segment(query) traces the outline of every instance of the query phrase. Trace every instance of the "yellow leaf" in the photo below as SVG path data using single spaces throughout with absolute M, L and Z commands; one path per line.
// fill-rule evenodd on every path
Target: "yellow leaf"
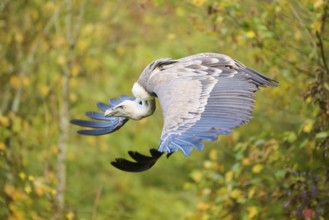
M 54 189 L 52 189 L 51 192 L 51 194 L 55 196 L 56 194 L 57 196 L 57 191 Z
M 177 16 L 185 16 L 186 12 L 184 7 L 178 7 L 177 6 L 176 11 Z
M 248 31 L 246 34 L 246 36 L 250 39 L 256 38 L 255 37 L 256 35 L 254 31 Z
M 202 177 L 202 173 L 198 171 L 195 171 L 191 173 L 191 175 L 192 179 L 196 182 L 199 182 L 200 181 Z
M 29 86 L 31 83 L 31 81 L 29 77 L 27 76 L 23 76 L 22 81 L 23 85 L 25 86 Z
M 315 32 L 319 32 L 321 28 L 322 24 L 321 21 L 317 20 L 315 21 L 311 24 L 312 31 L 313 30 Z
M 56 62 L 58 63 L 56 64 L 63 65 L 64 65 L 66 61 L 65 57 L 63 55 L 59 55 L 61 56 L 58 56 Z
M 12 197 L 12 195 L 13 195 L 15 191 L 15 187 L 13 185 L 7 184 L 6 184 L 4 188 L 4 191 L 6 194 L 7 195 L 10 197 Z
M 247 208 L 248 214 L 248 219 L 253 219 L 258 213 L 258 208 L 256 206 L 252 206 Z
M 47 179 L 48 177 L 49 181 L 54 182 L 56 182 L 56 176 L 54 172 L 50 171 L 47 172 Z
M 65 46 L 66 45 L 66 41 L 65 37 L 61 36 L 58 36 L 58 37 L 54 39 L 53 44 L 55 48 L 60 48 Z M 57 62 L 59 62 L 59 59 L 64 58 L 61 54 L 60 58 L 57 58 Z
M 55 10 L 56 8 L 56 4 L 55 3 L 51 1 L 47 1 L 47 2 L 44 6 L 45 10 L 51 11 L 51 12 Z
M 90 24 L 88 24 L 84 25 L 81 29 L 82 36 L 83 35 L 88 35 L 92 34 L 95 30 L 94 25 Z
M 39 196 L 42 196 L 44 194 L 44 190 L 40 187 L 35 187 L 35 191 L 34 189 L 35 193 Z
M 74 218 L 74 213 L 72 212 L 68 212 L 66 215 L 66 219 L 69 220 L 73 220 Z
M 196 6 L 201 6 L 207 1 L 205 0 L 192 0 L 192 4 L 194 4 Z
M 249 158 L 243 158 L 242 160 L 242 164 L 245 166 L 249 165 L 250 163 L 250 162 Z
M 302 36 L 301 32 L 300 31 L 296 31 L 294 34 L 294 38 L 296 41 L 300 41 Z
M 33 182 L 34 180 L 34 178 L 31 174 L 28 178 L 29 181 Z
M 96 143 L 96 140 L 94 136 L 88 136 L 87 139 L 87 143 L 92 146 L 93 145 Z
M 307 120 L 304 122 L 303 131 L 306 133 L 310 133 L 312 130 L 314 122 L 313 120 Z
M 17 31 L 16 31 L 14 36 L 16 41 L 18 42 L 16 43 L 22 43 L 24 39 L 24 37 L 22 33 Z
M 209 210 L 210 205 L 209 207 L 209 204 L 203 202 L 199 202 L 201 203 L 198 203 L 197 207 L 199 210 L 206 211 L 208 208 Z
M 174 40 L 176 37 L 177 36 L 173 33 L 169 33 L 167 36 L 168 39 L 170 40 Z
M 2 142 L 0 142 L 0 151 L 5 151 L 6 149 L 6 145 Z
M 323 7 L 321 6 L 325 3 L 324 2 L 323 0 L 316 0 L 313 5 L 315 7 L 313 8 L 318 8 Z
M 233 189 L 230 194 L 230 197 L 236 199 L 241 199 L 243 195 L 242 191 L 238 189 Z
M 256 191 L 256 189 L 254 187 L 252 188 L 248 191 L 248 197 L 249 199 L 252 198 Z
M 213 166 L 213 162 L 208 160 L 207 160 L 203 162 L 203 166 L 207 169 L 211 169 Z
M 9 208 L 11 211 L 12 215 L 9 216 L 8 220 L 21 220 L 26 219 L 25 213 L 24 212 L 22 208 L 16 206 L 12 203 L 10 203 Z
M 8 117 L 6 117 L 1 114 L 0 115 L 0 125 L 4 127 L 8 127 L 10 125 L 10 121 Z
M 24 190 L 27 194 L 31 193 L 32 189 L 30 186 L 26 186 L 25 185 Z
M 212 160 L 217 160 L 218 158 L 218 151 L 214 149 L 212 149 L 209 154 L 209 158 Z
M 12 200 L 16 201 L 19 200 L 24 199 L 24 197 L 23 193 L 19 188 L 15 188 L 13 185 L 7 184 L 6 183 L 4 190 L 7 196 L 8 196 L 13 199 Z
M 86 49 L 87 47 L 88 49 L 89 43 L 89 42 L 85 40 L 79 40 L 77 44 L 78 49 L 81 51 L 85 51 Z
M 52 145 L 50 149 L 52 150 L 50 151 L 54 154 L 57 154 L 59 151 L 59 149 L 57 145 Z
M 232 171 L 230 171 L 226 173 L 225 176 L 225 180 L 226 182 L 230 182 L 233 178 L 233 174 L 234 175 Z
M 26 178 L 26 174 L 22 172 L 21 173 L 20 171 L 19 176 L 22 180 L 25 180 Z
M 78 100 L 78 96 L 74 93 L 70 93 L 69 96 L 70 101 L 75 102 Z
M 38 86 L 39 93 L 43 96 L 46 97 L 49 93 L 50 89 L 48 85 L 42 84 Z
M 245 37 L 241 36 L 237 36 L 237 40 L 236 38 L 238 45 L 246 45 L 246 41 Z
M 211 189 L 209 188 L 205 188 L 202 190 L 202 194 L 205 196 L 212 194 L 211 193 Z
M 80 72 L 80 66 L 78 65 L 73 65 L 71 69 L 71 75 L 73 76 L 77 76 Z
M 34 220 L 43 220 L 45 219 L 37 214 L 38 213 L 32 212 L 31 215 L 31 219 Z
M 257 173 L 256 174 L 261 172 L 263 168 L 263 165 L 259 164 L 257 164 L 253 166 L 252 171 L 253 173 Z
M 18 77 L 17 76 L 13 76 L 11 77 L 10 78 L 9 83 L 14 89 L 18 89 L 20 86 L 20 81 Z

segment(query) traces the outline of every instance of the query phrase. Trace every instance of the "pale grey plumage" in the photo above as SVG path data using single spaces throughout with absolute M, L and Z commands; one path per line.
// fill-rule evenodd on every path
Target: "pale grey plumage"
M 144 70 L 137 82 L 142 87 L 150 94 L 158 97 L 163 113 L 164 123 L 159 151 L 164 152 L 173 152 L 180 149 L 187 155 L 191 152 L 193 146 L 201 150 L 203 146 L 200 142 L 207 140 L 215 140 L 219 134 L 225 134 L 230 132 L 232 128 L 237 127 L 247 122 L 251 119 L 251 114 L 253 107 L 254 100 L 253 96 L 258 87 L 267 85 L 274 86 L 276 82 L 262 75 L 238 62 L 226 55 L 211 53 L 203 53 L 194 55 L 177 60 L 165 59 L 156 60 L 148 66 Z
M 135 98 L 124 96 L 110 101 L 110 105 L 98 104 L 99 108 L 104 112 L 104 116 L 94 112 L 87 114 L 90 118 L 105 121 L 99 122 L 80 120 L 72 120 L 71 122 L 78 125 L 96 129 L 94 130 L 81 130 L 80 134 L 91 135 L 99 135 L 114 132 L 120 128 L 130 119 L 139 120 L 152 114 L 155 109 L 155 97 L 159 99 L 164 119 L 164 123 L 158 150 L 150 149 L 151 157 L 136 152 L 128 151 L 134 161 L 119 158 L 111 164 L 124 171 L 137 172 L 150 169 L 165 151 L 170 154 L 180 149 L 185 155 L 189 155 L 194 147 L 200 151 L 204 148 L 203 142 L 216 140 L 220 134 L 228 134 L 232 129 L 248 122 L 251 118 L 254 102 L 254 94 L 259 87 L 276 86 L 277 82 L 245 66 L 239 62 L 226 55 L 213 53 L 202 53 L 175 60 L 169 58 L 156 60 L 146 67 L 132 89 Z

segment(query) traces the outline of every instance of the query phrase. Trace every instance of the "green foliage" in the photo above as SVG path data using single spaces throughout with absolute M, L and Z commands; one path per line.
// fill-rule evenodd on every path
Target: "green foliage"
M 242 133 L 241 137 L 228 144 L 229 149 L 226 154 L 216 157 L 212 155 L 220 155 L 220 150 L 212 150 L 202 169 L 195 170 L 191 175 L 193 182 L 187 186 L 194 189 L 202 200 L 197 207 L 197 211 L 192 214 L 192 219 L 279 219 L 284 216 L 289 219 L 325 219 L 329 217 L 328 195 L 328 162 L 329 96 L 328 83 L 329 77 L 328 60 L 329 32 L 327 26 L 329 19 L 328 1 L 290 1 L 278 0 L 271 4 L 264 2 L 257 2 L 257 6 L 250 1 L 242 3 L 225 1 L 221 4 L 215 1 L 209 6 L 211 10 L 209 14 L 220 35 L 224 37 L 226 43 L 233 44 L 244 52 L 249 48 L 256 52 L 253 56 L 256 62 L 268 67 L 270 72 L 277 74 L 281 87 L 267 96 L 276 101 L 261 109 L 268 112 L 267 118 L 258 117 L 265 123 L 253 131 L 253 127 Z M 231 29 L 229 33 L 217 26 L 226 27 L 230 24 L 236 27 Z M 260 103 L 267 103 L 260 99 Z
M 165 1 L 161 0 L 125 1 L 97 1 L 77 0 L 55 1 L 11 1 L 5 0 L 0 3 L 0 219 L 144 219 L 329 219 L 329 161 L 329 71 L 328 67 L 329 35 L 329 6 L 326 0 L 276 0 L 272 1 L 204 0 Z M 255 69 L 278 80 L 280 84 L 278 88 L 262 89 L 257 95 L 254 119 L 247 125 L 235 130 L 231 135 L 221 137 L 218 142 L 208 143 L 204 152 L 194 152 L 188 159 L 177 152 L 169 160 L 163 159 L 149 172 L 138 174 L 123 173 L 112 168 L 108 162 L 132 149 L 145 151 L 158 145 L 162 124 L 161 112 L 157 110 L 154 117 L 135 122 L 131 122 L 115 134 L 99 137 L 84 137 L 75 134 L 76 127 L 71 127 L 70 138 L 67 143 L 65 206 L 61 213 L 57 201 L 60 178 L 57 158 L 62 149 L 63 134 L 62 111 L 66 103 L 69 107 L 69 118 L 82 118 L 85 111 L 96 110 L 95 102 L 130 93 L 131 86 L 148 63 L 159 57 L 171 57 L 176 58 L 207 51 L 228 54 Z M 68 97 L 63 89 L 69 83 Z

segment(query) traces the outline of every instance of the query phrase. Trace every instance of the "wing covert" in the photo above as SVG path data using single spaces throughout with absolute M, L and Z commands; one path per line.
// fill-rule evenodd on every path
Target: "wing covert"
M 96 112 L 86 112 L 86 116 L 94 120 L 90 121 L 88 120 L 72 119 L 70 122 L 73 124 L 84 127 L 92 128 L 94 129 L 90 129 L 80 130 L 78 132 L 79 134 L 88 135 L 102 135 L 106 134 L 111 133 L 121 128 L 128 120 L 127 118 L 123 117 L 106 117 L 105 118 L 104 113 Z M 134 100 L 135 98 L 127 96 L 123 95 L 125 96 L 122 96 L 118 99 L 112 99 L 110 100 L 110 104 L 100 103 L 101 102 L 96 103 L 97 107 L 102 111 L 105 112 L 107 109 L 119 104 L 124 101 L 127 100 Z

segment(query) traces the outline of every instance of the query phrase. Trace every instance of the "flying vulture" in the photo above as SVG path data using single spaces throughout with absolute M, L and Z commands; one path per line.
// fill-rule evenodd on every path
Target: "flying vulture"
M 110 164 L 123 171 L 138 172 L 150 169 L 165 152 L 169 156 L 180 149 L 187 157 L 195 147 L 200 152 L 204 147 L 203 141 L 215 141 L 222 134 L 229 134 L 233 128 L 241 126 L 250 120 L 254 104 L 254 94 L 259 87 L 274 86 L 278 84 L 275 80 L 269 78 L 248 67 L 226 55 L 214 53 L 201 53 L 178 59 L 162 58 L 154 61 L 147 66 L 133 86 L 132 91 L 134 97 L 126 96 L 110 100 L 109 104 L 97 103 L 97 107 L 104 113 L 94 112 L 86 112 L 87 117 L 96 120 L 70 120 L 73 124 L 94 129 L 81 130 L 77 133 L 85 135 L 102 135 L 114 132 L 119 129 L 130 119 L 139 120 L 152 115 L 155 110 L 155 98 L 159 99 L 164 119 L 164 123 L 159 145 L 157 149 L 150 149 L 150 157 L 134 151 L 128 152 L 133 161 L 119 158 Z

